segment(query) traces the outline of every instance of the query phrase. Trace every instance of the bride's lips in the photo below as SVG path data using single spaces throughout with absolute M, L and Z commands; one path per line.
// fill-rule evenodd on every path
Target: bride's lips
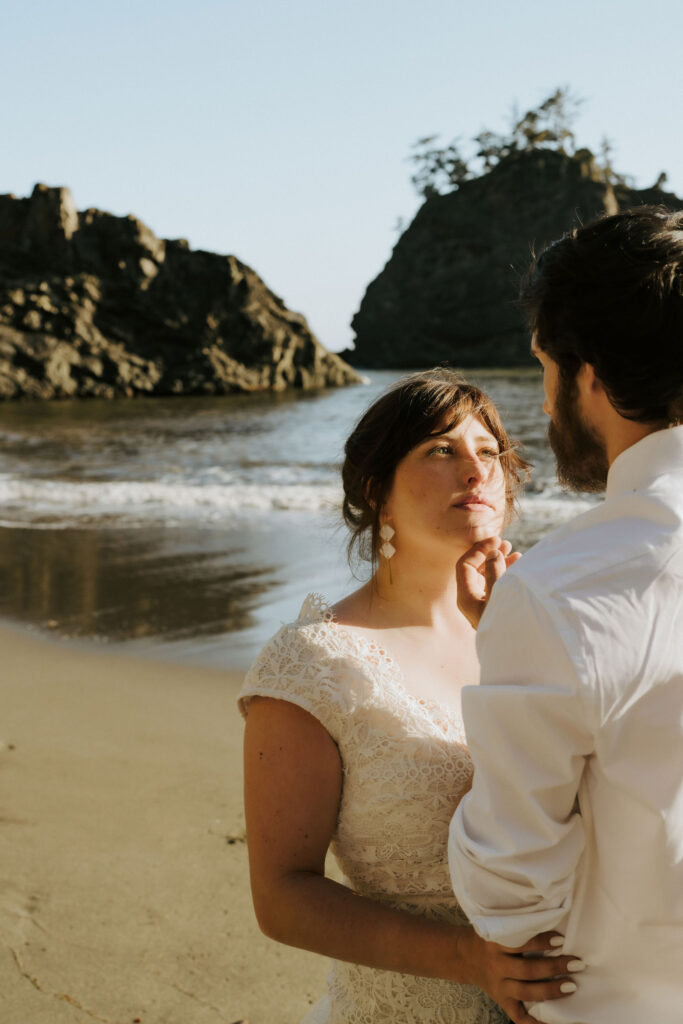
M 457 501 L 453 503 L 453 507 L 462 508 L 466 510 L 476 511 L 486 509 L 495 511 L 494 506 L 483 496 L 479 494 L 468 494 Z

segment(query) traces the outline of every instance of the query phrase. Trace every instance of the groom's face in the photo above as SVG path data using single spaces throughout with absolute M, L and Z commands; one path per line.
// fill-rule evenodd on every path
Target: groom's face
M 579 390 L 576 378 L 566 378 L 560 372 L 558 364 L 539 348 L 533 338 L 531 351 L 539 360 L 543 368 L 545 396 L 543 410 L 552 418 L 548 430 L 548 439 L 556 458 L 558 479 L 562 486 L 578 491 L 596 492 L 604 489 L 606 483 L 608 468 L 606 449 L 600 437 L 581 412 Z

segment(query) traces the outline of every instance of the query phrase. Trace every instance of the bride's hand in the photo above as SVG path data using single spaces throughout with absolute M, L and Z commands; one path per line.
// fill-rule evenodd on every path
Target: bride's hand
M 572 974 L 583 969 L 584 964 L 575 957 L 567 955 L 557 956 L 557 948 L 551 945 L 550 940 L 558 933 L 548 932 L 538 935 L 518 949 L 511 949 L 482 939 L 475 934 L 473 952 L 476 959 L 474 971 L 475 983 L 486 992 L 507 1014 L 514 1024 L 538 1024 L 538 1020 L 527 1012 L 524 1003 L 537 1002 L 567 997 L 578 988 Z
M 456 576 L 458 591 L 458 606 L 475 630 L 490 598 L 491 591 L 495 583 L 509 567 L 522 557 L 519 552 L 512 552 L 510 542 L 495 536 L 479 542 L 470 548 L 456 563 Z

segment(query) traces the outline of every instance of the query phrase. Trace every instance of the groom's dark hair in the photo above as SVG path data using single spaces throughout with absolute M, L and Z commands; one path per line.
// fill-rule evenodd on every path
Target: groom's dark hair
M 683 421 L 683 211 L 674 212 L 660 207 L 639 207 L 576 228 L 546 248 L 533 263 L 523 281 L 520 298 L 538 347 L 557 363 L 563 380 L 573 380 L 583 362 L 592 365 L 614 408 L 627 419 L 664 426 Z

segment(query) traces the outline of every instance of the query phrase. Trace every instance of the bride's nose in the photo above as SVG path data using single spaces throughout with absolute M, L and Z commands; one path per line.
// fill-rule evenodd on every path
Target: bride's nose
M 470 453 L 462 458 L 459 472 L 461 481 L 470 486 L 475 486 L 485 481 L 488 474 L 488 466 L 480 459 L 476 453 Z

